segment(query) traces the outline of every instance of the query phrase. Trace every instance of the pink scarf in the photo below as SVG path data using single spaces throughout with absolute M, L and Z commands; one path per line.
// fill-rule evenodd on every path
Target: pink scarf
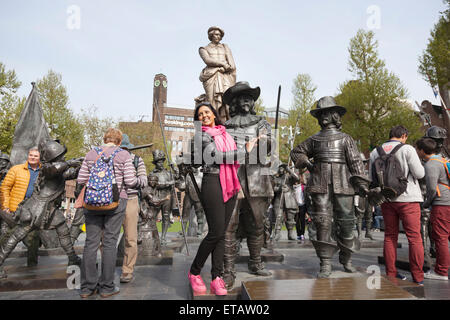
M 240 189 L 240 185 L 237 174 L 237 170 L 240 165 L 236 160 L 234 164 L 225 164 L 227 163 L 220 164 L 220 180 L 224 202 L 226 202 L 237 193 Z M 229 151 L 236 150 L 237 148 L 234 139 L 226 132 L 225 127 L 221 125 L 218 125 L 213 128 L 204 126 L 202 126 L 202 131 L 208 134 L 213 137 L 215 143 L 218 151 L 224 152 Z

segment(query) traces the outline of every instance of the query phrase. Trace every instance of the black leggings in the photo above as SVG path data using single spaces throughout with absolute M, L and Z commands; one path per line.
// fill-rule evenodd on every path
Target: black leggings
M 299 211 L 297 215 L 296 216 L 296 224 L 297 236 L 299 236 L 304 235 L 305 229 L 305 223 L 306 205 L 302 205 L 304 206 L 299 206 Z
M 204 174 L 202 182 L 201 200 L 204 210 L 208 225 L 208 233 L 199 246 L 196 256 L 191 266 L 190 272 L 194 275 L 199 275 L 209 255 L 211 254 L 212 263 L 211 274 L 213 279 L 222 274 L 223 270 L 223 264 L 225 245 L 225 233 L 231 217 L 236 200 L 236 195 L 234 196 L 225 203 L 223 201 L 222 190 L 218 174 Z

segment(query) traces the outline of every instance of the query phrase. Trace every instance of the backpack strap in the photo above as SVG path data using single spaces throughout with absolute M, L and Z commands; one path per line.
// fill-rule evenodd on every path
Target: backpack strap
M 98 161 L 105 151 L 98 147 L 94 148 L 95 152 L 96 151 L 98 155 L 94 162 L 94 164 Z
M 436 155 L 436 156 L 431 157 L 429 160 L 437 161 L 438 162 L 442 163 L 445 169 L 447 174 L 447 178 L 449 178 L 450 176 L 449 169 L 447 165 L 448 161 L 447 161 L 443 158 Z M 436 187 L 436 189 L 438 197 L 442 196 L 441 195 L 440 193 L 439 186 L 438 185 L 440 184 L 444 186 L 450 190 L 450 186 L 441 182 L 438 182 L 438 184 Z
M 114 158 L 118 152 L 119 152 L 123 150 L 123 149 L 119 147 L 110 155 L 112 168 L 113 170 L 114 178 L 114 180 L 116 176 L 115 172 L 114 163 Z M 125 184 L 124 180 L 124 176 L 123 178 L 120 190 L 119 189 L 119 194 L 121 193 L 123 189 Z
M 386 153 L 382 147 L 383 146 L 380 146 L 376 148 L 377 151 L 379 156 L 382 157 L 380 156 L 386 155 Z
M 134 156 L 133 163 L 136 170 L 137 172 L 139 165 L 139 160 L 140 160 L 139 156 L 135 155 Z
M 392 155 L 396 153 L 401 147 L 405 145 L 406 144 L 401 143 L 397 145 L 396 145 L 393 150 L 392 150 L 390 154 L 392 154 Z

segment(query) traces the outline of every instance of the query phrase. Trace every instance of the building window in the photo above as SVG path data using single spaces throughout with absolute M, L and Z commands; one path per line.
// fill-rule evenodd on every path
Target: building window
M 188 117 L 187 116 L 186 121 L 194 121 L 194 118 L 192 117 Z
M 165 119 L 170 120 L 179 120 L 184 121 L 184 117 L 182 116 L 181 116 L 165 115 Z

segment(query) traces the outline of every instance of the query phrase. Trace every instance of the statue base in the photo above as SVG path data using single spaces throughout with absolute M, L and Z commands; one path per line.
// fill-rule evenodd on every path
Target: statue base
M 21 266 L 5 266 L 4 269 L 7 274 L 7 278 L 0 280 L 0 292 L 34 290 L 64 289 L 68 288 L 67 283 L 67 279 L 69 275 L 67 272 L 67 264 L 60 264 L 56 265 L 51 265 L 31 267 Z
M 403 288 L 391 282 L 387 279 L 383 277 L 380 278 L 380 289 L 369 289 L 367 285 L 368 276 L 360 276 L 336 278 L 310 279 L 273 280 L 257 281 L 246 281 L 242 283 L 241 296 L 242 300 L 367 300 L 390 299 L 419 299 Z
M 187 243 L 201 243 L 204 237 L 188 236 L 186 236 Z M 171 238 L 172 242 L 183 242 L 184 245 L 184 238 L 181 236 L 179 236 L 175 238 Z
M 60 247 L 56 248 L 46 249 L 42 248 L 38 250 L 38 256 L 44 257 L 49 256 L 62 256 L 66 255 L 65 251 Z M 26 247 L 22 248 L 18 248 L 13 251 L 9 256 L 8 258 L 18 258 L 27 257 L 27 251 Z M 82 255 L 84 247 L 82 246 L 75 246 L 74 248 L 77 255 Z
M 234 288 L 230 291 L 229 291 L 227 296 L 216 296 L 215 294 L 211 294 L 208 289 L 206 294 L 199 295 L 199 294 L 194 293 L 189 283 L 189 298 L 192 300 L 242 300 L 241 292 L 242 288 L 242 283 L 246 281 L 265 281 L 266 279 L 275 280 L 282 280 L 304 278 L 311 277 L 301 271 L 297 269 L 281 269 L 277 270 L 270 270 L 272 273 L 272 275 L 267 277 L 263 277 L 250 274 L 247 272 L 236 272 L 236 276 Z M 210 279 L 204 279 L 205 283 L 208 288 Z
M 304 240 L 280 240 L 273 243 L 272 247 L 275 249 L 307 249 L 314 248 L 309 238 Z M 384 242 L 381 240 L 360 239 L 361 244 L 361 248 L 383 248 Z M 397 248 L 402 248 L 402 244 L 398 242 Z M 270 244 L 269 247 L 270 249 Z
M 261 258 L 262 262 L 283 262 L 284 260 L 284 255 L 276 251 L 269 249 L 262 248 L 261 253 Z M 242 247 L 239 252 L 235 260 L 235 263 L 239 264 L 240 263 L 247 263 L 249 259 L 249 254 L 247 246 L 246 248 L 246 243 L 242 243 Z
M 180 253 L 182 252 L 185 245 L 184 240 L 180 241 L 178 241 L 174 239 L 168 239 L 167 243 L 164 245 L 162 245 L 162 248 L 166 250 L 171 250 L 174 252 Z
M 135 266 L 154 265 L 172 265 L 173 263 L 173 255 L 174 251 L 172 250 L 162 250 L 162 252 L 158 255 L 151 255 L 145 254 L 139 250 L 138 255 Z M 123 263 L 123 256 L 118 256 L 116 262 L 116 266 L 118 267 L 122 267 Z

